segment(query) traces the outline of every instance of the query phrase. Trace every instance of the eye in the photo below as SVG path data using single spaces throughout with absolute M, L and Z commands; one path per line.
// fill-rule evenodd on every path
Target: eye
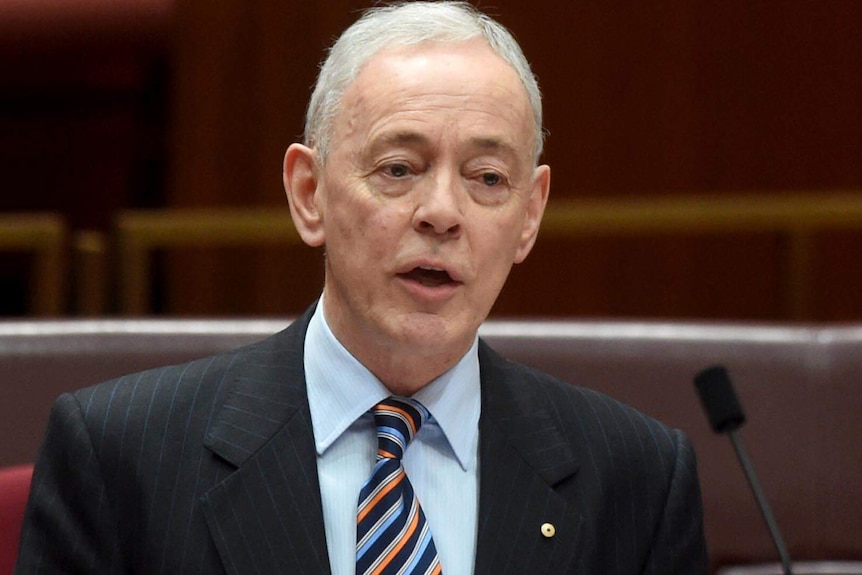
M 410 169 L 406 165 L 402 164 L 391 164 L 383 167 L 383 172 L 387 175 L 394 178 L 402 178 L 408 176 L 410 173 Z
M 481 178 L 483 183 L 487 186 L 492 187 L 500 184 L 502 180 L 501 176 L 498 173 L 489 172 L 482 174 Z

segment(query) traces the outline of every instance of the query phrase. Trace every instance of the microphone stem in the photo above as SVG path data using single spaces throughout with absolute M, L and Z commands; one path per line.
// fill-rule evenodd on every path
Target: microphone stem
M 753 492 L 778 552 L 783 567 L 784 575 L 793 575 L 789 555 L 769 505 L 764 495 L 751 462 L 740 439 L 735 430 L 730 430 L 729 435 L 746 477 Z

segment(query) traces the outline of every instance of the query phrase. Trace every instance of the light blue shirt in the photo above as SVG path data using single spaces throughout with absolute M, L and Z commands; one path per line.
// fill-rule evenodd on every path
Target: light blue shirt
M 359 491 L 371 473 L 377 450 L 376 432 L 370 408 L 391 394 L 382 383 L 338 342 L 324 320 L 322 299 L 310 321 L 305 342 L 305 370 L 316 451 L 328 551 L 333 575 L 355 575 L 356 516 Z M 432 416 L 422 427 L 406 451 L 403 461 L 405 469 L 425 513 L 445 575 L 472 575 L 475 555 L 478 511 L 478 425 L 480 410 L 480 388 L 477 338 L 468 352 L 454 367 L 412 396 L 428 408 Z

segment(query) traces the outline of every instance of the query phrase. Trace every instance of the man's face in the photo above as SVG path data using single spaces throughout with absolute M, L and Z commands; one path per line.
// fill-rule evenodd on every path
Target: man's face
M 366 353 L 413 353 L 417 359 L 443 354 L 454 362 L 470 347 L 476 331 L 495 301 L 513 264 L 522 261 L 530 252 L 547 197 L 550 169 L 533 167 L 534 123 L 526 92 L 513 69 L 481 40 L 452 44 L 430 43 L 384 50 L 371 59 L 344 93 L 341 110 L 334 123 L 331 151 L 318 177 L 317 199 L 326 249 L 325 314 L 337 338 L 360 358 Z

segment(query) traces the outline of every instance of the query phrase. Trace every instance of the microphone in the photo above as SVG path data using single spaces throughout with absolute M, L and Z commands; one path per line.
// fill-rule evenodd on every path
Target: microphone
M 745 416 L 741 405 L 735 393 L 726 369 L 721 366 L 714 366 L 706 369 L 697 374 L 694 381 L 701 403 L 714 432 L 728 434 L 749 484 L 754 494 L 757 504 L 766 523 L 779 555 L 783 567 L 784 575 L 793 575 L 790 558 L 774 517 L 758 480 L 752 464 L 736 431 L 745 421 Z

